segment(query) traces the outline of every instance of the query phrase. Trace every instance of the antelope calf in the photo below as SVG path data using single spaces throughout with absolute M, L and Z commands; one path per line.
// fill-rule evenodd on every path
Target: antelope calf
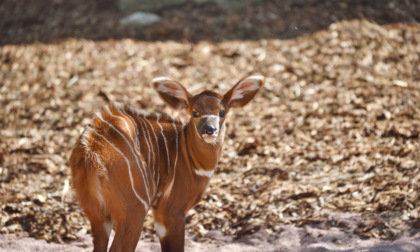
M 69 160 L 74 186 L 79 202 L 90 222 L 94 246 L 94 251 L 107 251 L 109 236 L 114 226 L 115 236 L 110 251 L 135 251 L 143 226 L 144 219 L 149 209 L 152 208 L 156 232 L 160 240 L 162 251 L 184 251 L 185 215 L 200 199 L 221 155 L 225 131 L 225 118 L 231 108 L 239 108 L 245 106 L 257 93 L 263 84 L 263 76 L 251 76 L 241 80 L 223 96 L 211 91 L 205 91 L 193 97 L 179 82 L 163 77 L 153 79 L 153 87 L 163 100 L 173 108 L 186 110 L 191 117 L 186 125 L 168 115 L 156 113 L 149 114 L 143 113 L 129 106 L 113 103 L 98 111 L 92 121 L 85 129 L 73 149 Z

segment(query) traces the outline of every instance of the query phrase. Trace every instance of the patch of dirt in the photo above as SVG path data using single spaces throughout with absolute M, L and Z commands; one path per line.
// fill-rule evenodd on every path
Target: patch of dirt
M 309 236 L 298 235 L 297 245 L 303 250 L 325 241 L 324 237 L 336 247 L 342 237 L 351 237 L 347 244 L 357 248 L 356 240 L 380 244 L 418 243 L 420 166 L 420 25 L 415 22 L 419 14 L 420 1 L 304 1 L 306 4 L 285 3 L 284 7 L 274 0 L 239 11 L 220 10 L 213 6 L 185 6 L 160 11 L 164 19 L 161 23 L 132 33 L 134 30 L 111 30 L 122 14 L 117 15 L 112 3 L 109 8 L 94 4 L 94 1 L 53 1 L 50 6 L 43 1 L 32 2 L 31 7 L 25 10 L 17 0 L 0 2 L 0 232 L 6 236 L 32 237 L 56 243 L 79 242 L 80 237 L 88 237 L 89 226 L 72 193 L 68 154 L 82 130 L 98 108 L 111 101 L 127 103 L 146 110 L 160 110 L 171 114 L 179 114 L 185 121 L 185 114 L 169 110 L 151 89 L 150 81 L 154 76 L 168 75 L 183 82 L 194 93 L 207 88 L 225 93 L 239 79 L 248 74 L 261 74 L 267 77 L 263 92 L 248 106 L 229 115 L 224 154 L 200 204 L 190 211 L 187 219 L 187 236 L 192 244 L 205 242 L 206 235 L 222 236 L 225 246 L 235 246 L 239 240 L 246 243 L 253 239 L 277 248 L 287 246 L 261 237 L 283 235 L 286 243 L 293 233 L 309 232 Z M 314 19 L 305 32 L 289 35 L 280 31 L 275 22 L 282 20 L 282 7 L 289 11 L 284 20 L 286 26 Z M 377 22 L 367 19 L 336 21 L 330 19 L 332 5 L 341 18 L 350 17 L 355 10 L 373 15 Z M 142 239 L 155 239 L 151 216 L 147 217 Z M 331 217 L 337 215 L 345 219 L 347 214 L 358 216 L 353 223 Z M 64 14 L 60 6 L 72 5 L 74 9 Z M 84 21 L 79 23 L 65 15 L 77 15 Z M 189 24 L 188 34 L 179 31 L 181 25 Z M 261 23 L 252 21 L 259 16 L 253 12 L 264 13 Z M 213 18 L 211 9 L 224 22 L 219 23 Z M 98 15 L 105 15 L 96 23 L 90 20 Z M 38 21 L 25 21 L 26 17 L 39 17 Z M 266 18 L 273 17 L 273 26 Z M 51 16 L 39 13 L 59 13 Z M 96 42 L 96 39 L 115 38 Z
M 196 241 L 187 238 L 185 249 L 186 252 L 202 251 L 211 252 L 237 252 L 274 251 L 295 252 L 293 251 L 314 252 L 337 251 L 361 252 L 363 251 L 378 252 L 397 252 L 420 251 L 420 236 L 410 237 L 405 236 L 395 241 L 384 241 L 376 238 L 368 239 L 361 239 L 356 235 L 349 235 L 346 229 L 343 229 L 343 225 L 353 228 L 357 227 L 357 222 L 361 220 L 360 216 L 356 214 L 338 214 L 330 213 L 329 220 L 319 225 L 310 225 L 303 227 L 296 227 L 289 225 L 282 226 L 278 232 L 267 233 L 264 229 L 251 234 L 246 235 L 239 239 L 233 239 L 229 236 L 224 236 L 221 231 L 217 230 L 208 232 L 205 236 Z M 88 235 L 81 235 L 78 240 L 70 242 L 64 245 L 53 243 L 48 244 L 45 240 L 35 240 L 34 238 L 20 237 L 16 237 L 5 235 L 0 235 L 0 251 L 14 252 L 31 251 L 42 251 L 46 252 L 59 251 L 71 252 L 92 250 L 92 238 Z M 157 239 L 146 239 L 139 241 L 136 251 L 155 252 L 160 251 L 160 245 Z M 340 222 L 342 226 L 332 227 L 326 230 L 324 225 L 330 225 L 331 222 Z M 113 240 L 113 232 L 110 239 Z

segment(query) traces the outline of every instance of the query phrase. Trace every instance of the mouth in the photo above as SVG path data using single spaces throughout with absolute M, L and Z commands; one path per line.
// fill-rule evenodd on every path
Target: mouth
M 217 135 L 218 135 L 217 133 L 211 134 L 213 135 L 205 134 L 206 133 L 202 134 L 202 137 L 205 142 L 210 144 L 214 144 L 215 143 L 217 139 Z

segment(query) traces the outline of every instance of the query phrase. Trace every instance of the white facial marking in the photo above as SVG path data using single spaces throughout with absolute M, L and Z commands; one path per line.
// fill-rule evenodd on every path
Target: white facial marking
M 214 118 L 218 120 L 219 120 L 219 117 L 215 115 L 204 115 L 203 118 Z
M 209 136 L 211 135 L 203 134 L 202 136 L 205 142 L 209 144 L 214 144 L 216 141 L 217 139 L 218 138 L 213 135 Z
M 207 118 L 208 118 L 208 121 L 212 122 L 212 124 L 216 127 L 216 131 L 211 135 L 206 134 L 202 134 L 201 136 L 206 143 L 213 144 L 217 141 L 217 139 L 219 132 L 220 129 L 219 128 L 220 119 L 218 116 L 214 115 L 205 115 L 204 117 L 203 115 L 203 120 Z
M 154 223 L 155 227 L 155 230 L 159 238 L 161 238 L 165 237 L 166 233 L 166 228 L 162 225 L 156 222 Z
M 195 169 L 194 171 L 197 175 L 201 176 L 205 176 L 209 178 L 213 175 L 214 171 L 215 170 L 208 170 L 210 171 L 203 170 L 199 170 Z
M 203 119 L 209 118 L 208 119 L 208 121 L 212 122 L 213 124 L 216 128 L 216 130 L 213 135 L 217 135 L 219 131 L 219 128 L 220 120 L 219 116 L 213 115 L 206 115 L 202 117 L 204 118 Z

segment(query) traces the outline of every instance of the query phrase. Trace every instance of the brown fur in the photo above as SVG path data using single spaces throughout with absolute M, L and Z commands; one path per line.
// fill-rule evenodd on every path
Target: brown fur
M 206 91 L 193 97 L 182 85 L 169 79 L 160 79 L 159 83 L 153 84 L 161 97 L 173 107 L 184 108 L 191 114 L 196 110 L 200 112 L 200 117 L 193 117 L 185 127 L 182 122 L 167 115 L 154 114 L 146 115 L 127 105 L 112 104 L 100 110 L 79 139 L 72 151 L 69 162 L 72 172 L 73 184 L 81 206 L 91 223 L 95 251 L 107 251 L 109 232 L 108 225 L 113 222 L 116 234 L 110 251 L 134 251 L 142 229 L 145 216 L 150 207 L 152 207 L 155 220 L 165 231 L 160 240 L 163 251 L 183 251 L 184 241 L 185 217 L 187 213 L 200 199 L 210 179 L 196 171 L 213 172 L 221 154 L 225 129 L 224 118 L 220 118 L 221 126 L 214 145 L 203 141 L 196 127 L 204 115 L 218 116 L 223 109 L 227 113 L 229 99 L 211 91 Z M 254 97 L 258 90 L 252 90 L 240 101 L 243 106 Z M 262 79 L 258 79 L 258 86 L 262 86 Z M 178 91 L 184 93 L 180 97 L 176 96 Z M 232 90 L 227 93 L 232 96 Z M 257 81 L 251 77 L 250 81 Z

